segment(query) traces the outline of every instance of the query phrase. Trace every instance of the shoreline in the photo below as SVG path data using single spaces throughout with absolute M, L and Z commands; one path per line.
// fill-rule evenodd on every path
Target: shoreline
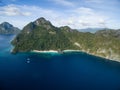
M 42 51 L 38 50 L 34 50 L 30 52 L 39 53 L 54 53 L 59 54 L 70 53 L 79 52 L 77 53 L 81 52 L 94 56 L 99 57 L 104 59 L 113 61 L 120 62 L 120 60 L 108 58 L 98 55 L 96 55 L 92 53 L 90 53 L 84 50 L 65 50 L 61 51 L 55 50 L 48 50 Z
M 59 53 L 60 54 L 72 52 L 84 52 L 81 50 L 65 50 L 61 51 L 55 50 L 42 50 L 44 51 L 40 50 L 33 50 L 30 52 L 41 53 Z
M 109 58 L 98 55 L 97 55 L 90 53 L 84 52 L 86 53 L 93 56 L 102 58 L 107 60 L 119 62 L 120 64 L 120 60 L 114 59 Z
M 46 50 L 42 51 L 38 50 L 34 50 L 30 52 L 41 53 L 58 53 L 58 51 L 54 50 Z

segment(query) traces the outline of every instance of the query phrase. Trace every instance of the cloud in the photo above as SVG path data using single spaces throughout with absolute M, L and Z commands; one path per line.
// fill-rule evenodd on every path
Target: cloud
M 74 12 L 72 13 L 79 13 L 77 14 L 88 15 L 86 14 L 93 15 L 94 14 L 94 10 L 90 8 L 84 7 L 81 7 L 77 8 L 73 10 L 70 10 Z
M 57 4 L 59 4 L 65 6 L 75 6 L 75 3 L 71 2 L 67 0 L 50 0 Z
M 8 5 L 6 6 L 0 7 L 0 15 L 12 16 L 16 16 L 20 15 L 24 16 L 28 16 L 32 13 L 28 12 L 23 12 L 21 9 L 23 8 L 20 6 L 12 5 Z
M 32 21 L 36 20 L 37 18 L 44 17 L 49 20 L 51 21 L 53 20 L 54 22 L 55 18 L 57 18 L 60 14 L 57 12 L 52 10 L 46 9 L 41 8 L 41 7 L 36 6 L 32 6 L 28 5 L 30 6 L 24 5 L 16 5 L 10 4 L 12 5 L 2 6 L 0 8 L 0 19 L 1 17 L 0 22 L 1 23 L 5 21 L 9 22 L 15 26 L 20 27 L 18 28 L 23 28 L 25 25 Z
M 71 24 L 69 23 L 69 19 L 67 20 L 70 26 L 71 25 L 72 27 L 76 28 L 80 28 L 93 27 L 103 27 L 103 23 L 102 25 L 103 21 L 105 24 L 105 20 L 108 20 L 109 17 L 105 16 L 102 14 L 98 12 L 93 9 L 86 7 L 81 7 L 71 10 L 69 10 L 69 13 L 72 15 L 68 17 L 72 19 L 71 20 L 70 22 L 73 22 Z
M 99 21 L 100 24 L 105 24 L 105 20 L 101 19 Z
M 13 5 L 9 5 L 1 7 L 0 8 L 0 18 L 1 18 L 0 22 L 5 21 L 5 20 L 8 21 L 14 25 L 19 27 L 21 28 L 28 23 L 35 20 L 40 17 L 45 17 L 46 19 L 51 21 L 53 25 L 60 27 L 61 26 L 65 26 L 67 25 L 71 27 L 72 28 L 80 29 L 81 28 L 94 27 L 98 27 L 102 26 L 101 23 L 102 23 L 107 19 L 106 16 L 102 15 L 96 11 L 93 10 L 93 9 L 86 7 L 80 7 L 68 10 L 59 11 L 55 10 L 53 10 L 42 8 L 38 6 L 32 6 L 28 5 L 30 6 L 24 5 L 15 5 L 11 4 Z

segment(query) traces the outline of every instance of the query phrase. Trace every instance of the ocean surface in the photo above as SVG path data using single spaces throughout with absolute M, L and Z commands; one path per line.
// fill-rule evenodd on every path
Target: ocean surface
M 120 63 L 97 57 L 89 55 L 85 53 L 68 53 L 60 55 L 58 54 L 47 54 L 29 53 L 25 53 L 11 54 L 10 51 L 12 47 L 10 43 L 11 40 L 13 39 L 14 35 L 0 35 L 0 90 L 120 90 Z

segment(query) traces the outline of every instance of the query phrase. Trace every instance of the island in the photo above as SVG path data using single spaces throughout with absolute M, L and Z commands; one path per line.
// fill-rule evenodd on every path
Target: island
M 67 26 L 57 27 L 51 24 L 51 22 L 42 17 L 26 25 L 20 33 L 16 36 L 12 42 L 11 42 L 14 47 L 15 48 L 11 51 L 14 53 L 21 52 L 29 52 L 34 51 L 39 52 L 44 51 L 42 52 L 49 51 L 55 51 L 61 52 L 65 50 L 72 50 L 81 51 L 94 55 L 102 57 L 109 59 L 114 59 L 112 60 L 120 61 L 120 30 L 105 29 L 94 32 L 96 33 L 85 32 L 81 32 L 75 29 L 71 29 L 71 28 Z
M 6 34 L 4 35 L 9 34 L 18 34 L 20 31 L 20 29 L 16 27 L 15 27 L 11 24 L 7 22 L 4 22 L 0 24 L 0 34 Z

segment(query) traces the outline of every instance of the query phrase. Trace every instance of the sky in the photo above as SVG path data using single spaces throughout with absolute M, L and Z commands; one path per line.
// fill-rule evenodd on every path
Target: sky
M 107 28 L 116 29 L 120 29 L 120 0 L 0 0 L 0 23 L 4 22 L 8 22 L 21 29 L 27 24 L 30 22 L 32 22 L 41 17 L 43 17 L 48 20 L 54 25 L 58 27 L 63 26 L 69 26 L 72 28 L 76 29 L 91 28 Z

